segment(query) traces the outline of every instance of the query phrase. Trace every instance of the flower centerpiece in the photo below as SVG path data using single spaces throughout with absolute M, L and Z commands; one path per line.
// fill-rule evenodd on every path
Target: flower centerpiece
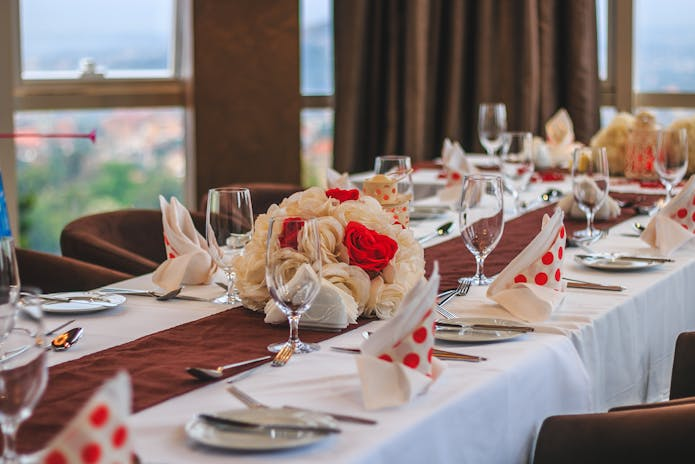
M 393 223 L 393 217 L 384 211 L 376 199 L 362 194 L 358 190 L 324 189 L 313 187 L 284 199 L 279 205 L 272 205 L 267 212 L 256 219 L 253 237 L 246 246 L 244 254 L 236 258 L 234 265 L 237 275 L 236 284 L 243 303 L 249 309 L 269 311 L 273 303 L 265 282 L 265 260 L 266 240 L 270 218 L 281 215 L 318 218 L 322 263 L 322 277 L 354 300 L 359 316 L 389 318 L 395 314 L 404 296 L 424 275 L 424 253 L 411 231 Z M 301 231 L 287 229 L 285 233 L 287 246 L 301 251 Z M 286 265 L 302 265 L 301 256 L 298 256 Z

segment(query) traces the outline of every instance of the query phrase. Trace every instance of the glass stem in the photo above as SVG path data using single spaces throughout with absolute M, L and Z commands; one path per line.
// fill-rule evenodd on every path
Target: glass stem
M 476 277 L 481 280 L 484 276 L 484 257 L 481 255 L 477 255 L 475 256 L 476 262 Z
M 299 330 L 299 326 L 298 328 L 300 316 L 297 312 L 294 312 L 288 316 L 288 318 L 290 329 L 290 333 L 289 342 L 295 347 L 299 342 L 299 335 L 298 337 Z
M 587 215 L 587 230 L 590 236 L 593 231 L 593 225 L 595 212 L 592 210 L 588 212 L 587 211 L 586 217 Z
M 3 463 L 13 463 L 18 462 L 17 458 L 18 458 L 16 451 L 16 444 L 17 422 L 12 417 L 6 417 L 2 424 L 2 430 L 4 442 L 3 445 Z

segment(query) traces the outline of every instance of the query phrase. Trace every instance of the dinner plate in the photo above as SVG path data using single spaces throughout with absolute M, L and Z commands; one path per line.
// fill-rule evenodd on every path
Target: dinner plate
M 63 302 L 43 301 L 43 311 L 49 313 L 84 313 L 98 311 L 115 307 L 120 305 L 127 300 L 123 295 L 115 294 L 107 294 L 95 292 L 66 292 L 64 293 L 53 293 L 46 296 L 60 298 L 83 298 L 94 297 L 100 301 L 78 300 L 67 302 Z
M 417 205 L 412 207 L 410 214 L 410 220 L 423 220 L 434 219 L 445 215 L 451 211 L 451 209 L 447 207 L 439 206 L 433 206 Z
M 632 271 L 650 268 L 662 265 L 664 263 L 653 261 L 635 261 L 597 257 L 585 256 L 586 257 L 575 256 L 575 261 L 585 266 L 596 269 L 611 271 Z
M 506 340 L 524 335 L 523 332 L 504 330 L 482 330 L 476 329 L 464 328 L 460 331 L 452 330 L 435 330 L 435 339 L 446 341 L 471 343 L 480 342 L 490 342 Z M 445 322 L 467 324 L 489 324 L 500 325 L 519 326 L 520 322 L 497 318 L 473 317 L 458 317 L 460 318 L 447 319 Z
M 232 450 L 249 451 L 269 451 L 307 446 L 329 438 L 330 434 L 307 431 L 273 430 L 258 431 L 253 430 L 219 427 L 207 423 L 196 416 L 185 425 L 185 430 L 189 438 L 198 443 L 208 446 Z M 216 416 L 262 424 L 281 424 L 338 427 L 334 419 L 329 416 L 313 412 L 279 408 L 257 408 L 229 410 L 215 413 Z

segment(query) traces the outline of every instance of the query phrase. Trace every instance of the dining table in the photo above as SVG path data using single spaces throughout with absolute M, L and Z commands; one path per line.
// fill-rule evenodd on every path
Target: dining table
M 35 452 L 51 440 L 105 380 L 122 370 L 128 371 L 133 387 L 133 411 L 128 424 L 135 453 L 142 463 L 312 463 L 390 463 L 394 462 L 531 463 L 537 431 L 545 418 L 552 415 L 606 411 L 613 406 L 660 401 L 667 399 L 675 340 L 679 333 L 695 329 L 695 251 L 688 244 L 671 254 L 672 261 L 631 269 L 606 270 L 588 267 L 574 258 L 585 250 L 567 246 L 562 274 L 569 279 L 624 287 L 620 292 L 568 287 L 564 300 L 548 320 L 528 324 L 536 330 L 506 339 L 467 343 L 437 340 L 437 348 L 484 357 L 484 362 L 445 360 L 445 371 L 425 392 L 403 406 L 374 410 L 365 408 L 354 354 L 332 348 L 358 348 L 368 332 L 377 330 L 387 321 L 363 318 L 343 331 L 300 329 L 301 340 L 320 343 L 320 351 L 293 356 L 284 367 L 274 367 L 264 361 L 228 370 L 220 380 L 202 381 L 185 372 L 190 365 L 211 367 L 263 356 L 269 343 L 287 338 L 287 326 L 266 324 L 262 314 L 242 307 L 178 299 L 163 301 L 147 296 L 124 294 L 126 301 L 117 307 L 74 314 L 44 313 L 47 327 L 75 318 L 85 336 L 68 351 L 48 353 L 49 384 L 33 415 L 19 428 L 19 450 Z M 228 381 L 261 402 L 274 407 L 289 406 L 373 419 L 376 425 L 338 422 L 341 431 L 311 444 L 283 449 L 249 450 L 202 445 L 187 434 L 187 426 L 197 414 L 246 408 L 242 402 L 227 391 Z M 557 205 L 550 201 L 534 201 L 550 187 L 569 193 L 571 180 L 567 177 L 533 183 L 522 195 L 533 206 L 521 213 L 506 209 L 502 241 L 485 261 L 488 275 L 498 274 L 539 232 L 544 214 L 552 214 Z M 659 188 L 615 179 L 610 195 L 625 202 L 620 217 L 595 224 L 606 231 L 604 238 L 590 246 L 597 252 L 620 252 L 648 256 L 658 254 L 640 239 L 633 223 L 650 221 L 634 207 L 653 203 L 664 194 Z M 459 277 L 472 275 L 476 263 L 459 236 L 456 211 L 444 208 L 410 223 L 416 237 L 426 235 L 444 222 L 454 222 L 450 233 L 423 242 L 427 277 L 437 261 L 441 277 L 440 290 L 455 287 Z M 487 287 L 474 285 L 466 295 L 453 298 L 445 307 L 456 316 L 496 318 L 522 323 L 486 296 Z M 150 273 L 111 285 L 129 290 L 155 288 Z M 211 298 L 222 290 L 213 284 L 185 287 L 184 295 Z M 585 227 L 585 219 L 565 217 L 568 232 Z M 416 203 L 425 206 L 437 205 L 436 196 Z

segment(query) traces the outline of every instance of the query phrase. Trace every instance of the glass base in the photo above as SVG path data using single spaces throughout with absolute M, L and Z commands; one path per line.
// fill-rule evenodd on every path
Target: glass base
M 313 343 L 306 343 L 299 341 L 294 345 L 294 354 L 299 354 L 308 353 L 320 350 L 320 345 Z M 288 341 L 271 344 L 267 346 L 268 351 L 275 353 L 279 352 L 285 345 L 291 343 Z
M 230 304 L 235 305 L 241 303 L 241 299 L 237 295 L 231 294 L 233 295 L 227 295 L 226 293 L 212 300 L 213 303 L 222 304 Z
M 604 231 L 596 229 L 582 229 L 584 230 L 577 231 L 572 234 L 572 240 L 577 243 L 584 245 L 588 245 L 592 244 L 605 237 L 607 233 Z
M 469 281 L 473 285 L 483 286 L 490 285 L 494 280 L 494 278 L 487 277 L 483 275 L 478 276 L 476 275 L 471 277 L 463 277 L 458 280 L 459 283 L 463 283 L 465 281 Z

